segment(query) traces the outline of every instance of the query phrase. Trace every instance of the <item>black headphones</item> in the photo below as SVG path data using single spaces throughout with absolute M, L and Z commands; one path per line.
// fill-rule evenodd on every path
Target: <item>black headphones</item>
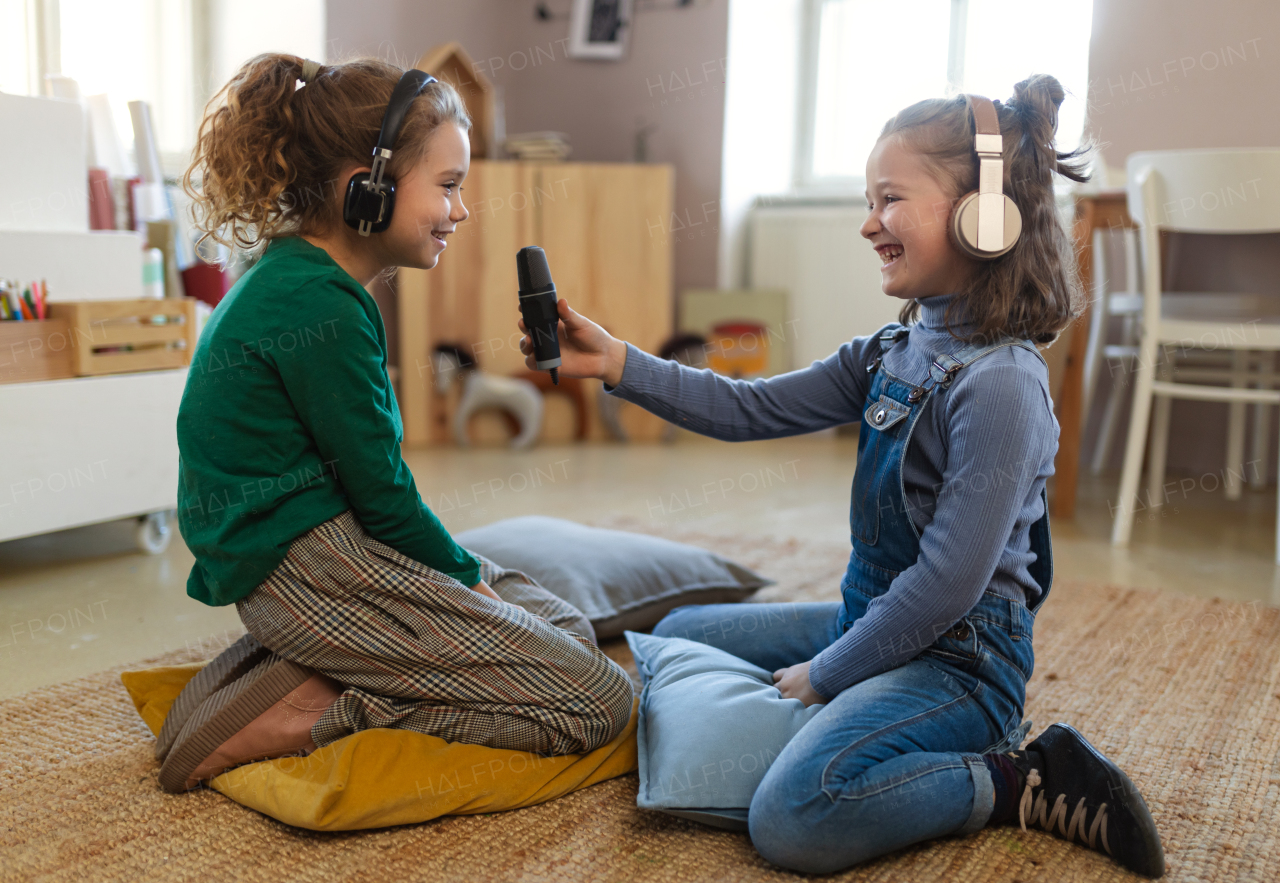
M 428 84 L 437 82 L 436 78 L 419 70 L 412 69 L 405 72 L 394 89 L 383 118 L 379 136 L 373 151 L 373 159 L 370 172 L 355 173 L 349 181 L 343 205 L 343 219 L 347 225 L 357 230 L 361 236 L 368 236 L 372 232 L 383 232 L 390 226 L 395 200 L 395 181 L 385 174 L 385 167 L 392 155 L 392 150 L 410 105 Z

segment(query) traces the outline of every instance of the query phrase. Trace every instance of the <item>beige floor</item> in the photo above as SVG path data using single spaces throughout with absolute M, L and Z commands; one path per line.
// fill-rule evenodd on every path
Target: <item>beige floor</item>
M 622 516 L 646 523 L 716 532 L 776 533 L 836 544 L 847 543 L 848 498 L 856 440 L 820 434 L 804 438 L 731 445 L 685 435 L 671 446 L 552 446 L 515 454 L 502 449 L 423 449 L 406 453 L 421 493 L 451 531 L 456 532 L 518 514 L 547 514 L 583 521 Z M 185 597 L 185 583 L 193 558 L 178 536 L 163 555 L 147 556 L 134 549 L 132 522 L 114 522 L 0 544 L 0 697 L 186 646 L 218 649 L 240 632 L 234 608 L 209 608 Z M 1085 478 L 1076 522 L 1053 525 L 1057 576 L 1280 605 L 1280 570 L 1274 566 L 1275 492 L 1246 492 L 1241 502 L 1227 502 L 1213 480 L 1198 479 L 1193 489 L 1175 498 L 1160 516 L 1139 521 L 1130 550 L 1111 549 L 1108 493 L 1114 494 L 1115 479 Z

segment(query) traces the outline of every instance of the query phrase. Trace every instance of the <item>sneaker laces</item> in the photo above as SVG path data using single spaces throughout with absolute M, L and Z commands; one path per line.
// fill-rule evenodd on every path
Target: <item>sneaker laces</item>
M 1080 798 L 1068 822 L 1066 795 L 1060 792 L 1050 810 L 1043 788 L 1033 799 L 1032 789 L 1041 785 L 1042 781 L 1038 771 L 1033 768 L 1027 773 L 1024 791 L 1019 804 L 1019 821 L 1022 831 L 1027 832 L 1027 818 L 1045 830 L 1052 832 L 1056 820 L 1061 836 L 1071 842 L 1078 833 L 1082 842 L 1092 849 L 1097 849 L 1096 842 L 1100 833 L 1102 846 L 1108 855 L 1112 854 L 1107 835 L 1108 812 L 1106 802 L 1100 805 L 1086 836 L 1085 830 L 1087 811 L 1084 797 Z

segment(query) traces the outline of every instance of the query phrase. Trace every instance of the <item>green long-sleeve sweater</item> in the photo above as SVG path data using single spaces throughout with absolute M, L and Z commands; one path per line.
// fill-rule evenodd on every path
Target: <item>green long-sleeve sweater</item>
M 177 429 L 180 458 L 178 526 L 196 560 L 186 585 L 190 596 L 211 605 L 227 605 L 247 595 L 276 568 L 297 536 L 350 508 L 371 536 L 413 559 L 474 586 L 479 580 L 478 562 L 456 543 L 422 501 L 399 449 L 404 430 L 387 372 L 385 331 L 376 303 L 362 287 L 321 249 L 296 236 L 273 240 L 258 263 L 237 282 L 212 315 L 198 342 L 179 410 Z

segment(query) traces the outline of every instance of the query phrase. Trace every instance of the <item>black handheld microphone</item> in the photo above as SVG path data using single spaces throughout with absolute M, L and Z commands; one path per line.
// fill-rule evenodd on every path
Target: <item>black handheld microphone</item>
M 561 364 L 558 331 L 557 295 L 543 248 L 530 246 L 521 249 L 517 254 L 518 295 L 521 314 L 534 348 L 536 369 L 549 371 L 553 384 L 558 385 L 558 368 Z

